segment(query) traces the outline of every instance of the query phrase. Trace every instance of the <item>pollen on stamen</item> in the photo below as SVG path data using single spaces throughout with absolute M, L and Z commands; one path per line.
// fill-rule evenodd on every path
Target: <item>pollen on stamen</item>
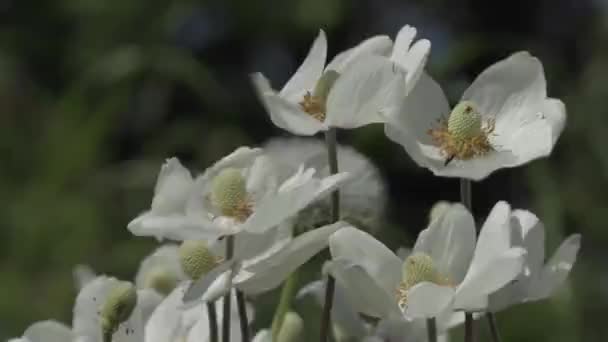
M 321 122 L 324 122 L 326 118 L 326 104 L 329 93 L 334 84 L 339 77 L 339 73 L 333 70 L 327 70 L 317 82 L 312 93 L 309 91 L 304 95 L 303 100 L 299 102 L 299 104 L 304 112 Z
M 447 159 L 446 164 L 452 159 L 467 160 L 486 155 L 495 150 L 488 137 L 494 132 L 494 120 L 488 120 L 484 122 L 474 103 L 470 101 L 462 101 L 454 108 L 447 119 L 445 118 L 440 119 L 437 126 L 428 130 L 428 133 L 436 146 L 439 148 L 441 155 Z
M 219 173 L 212 181 L 212 187 L 210 197 L 211 201 L 221 214 L 225 216 L 231 217 L 241 222 L 245 221 L 252 214 L 252 204 L 246 188 L 246 179 L 241 175 L 241 170 L 233 168 L 226 168 Z
M 324 122 L 326 117 L 325 106 L 319 98 L 314 96 L 308 91 L 304 96 L 303 100 L 299 104 L 304 112 L 305 112 L 320 122 Z
M 422 253 L 414 253 L 405 259 L 402 270 L 402 280 L 396 290 L 396 295 L 399 307 L 403 310 L 407 309 L 408 296 L 410 289 L 421 282 L 429 282 L 444 286 L 451 286 L 450 280 L 445 276 L 439 273 L 435 266 L 432 258 L 428 254 Z

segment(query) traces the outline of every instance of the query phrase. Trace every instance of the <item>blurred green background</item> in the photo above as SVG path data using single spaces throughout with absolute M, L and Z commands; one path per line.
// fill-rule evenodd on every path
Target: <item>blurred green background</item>
M 69 323 L 75 293 L 71 273 L 74 265 L 85 262 L 98 271 L 132 279 L 141 258 L 157 245 L 152 239 L 134 238 L 125 228 L 128 221 L 149 205 L 157 170 L 164 159 L 177 154 L 191 169 L 200 170 L 241 144 L 262 144 L 270 137 L 287 134 L 274 127 L 254 97 L 247 74 L 261 70 L 279 87 L 297 67 L 320 28 L 327 30 L 331 56 L 374 34 L 394 35 L 403 24 L 411 24 L 434 45 L 428 69 L 454 101 L 481 69 L 517 50 L 529 50 L 544 62 L 551 96 L 564 99 L 568 109 L 568 123 L 552 157 L 515 170 L 503 170 L 474 185 L 474 207 L 481 220 L 497 200 L 508 200 L 513 206 L 533 210 L 547 223 L 549 254 L 567 233 L 583 233 L 583 247 L 569 284 L 552 300 L 513 308 L 497 315 L 506 341 L 598 341 L 608 333 L 604 320 L 608 312 L 608 230 L 605 226 L 608 202 L 608 99 L 608 2 L 603 0 L 484 1 L 412 0 L 176 1 L 38 0 L 0 0 L 0 338 L 19 335 L 30 322 L 50 317 Z M 377 163 L 390 188 L 389 223 L 377 235 L 392 247 L 411 244 L 425 224 L 429 207 L 439 199 L 457 200 L 458 181 L 431 177 L 429 172 L 414 165 L 400 147 L 387 140 L 378 125 L 340 134 L 339 141 L 353 146 Z M 266 296 L 255 325 L 268 326 L 275 297 Z M 319 273 L 314 266 L 306 277 L 313 280 Z

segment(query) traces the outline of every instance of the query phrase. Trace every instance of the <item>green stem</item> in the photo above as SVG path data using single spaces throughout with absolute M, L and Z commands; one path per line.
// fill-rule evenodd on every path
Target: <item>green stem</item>
M 320 342 L 324 342 L 328 341 L 331 324 L 331 311 L 333 303 L 335 284 L 335 280 L 332 276 L 328 275 L 326 285 L 324 304 L 321 320 L 320 333 Z M 330 174 L 337 174 L 338 172 L 337 143 L 336 128 L 331 128 L 325 134 Z M 335 190 L 331 196 L 331 222 L 337 222 L 340 218 L 340 200 L 339 191 Z
M 473 315 L 472 313 L 465 312 L 465 342 L 475 342 L 474 326 L 474 322 Z
M 502 342 L 502 340 L 500 336 L 498 327 L 494 313 L 490 312 L 489 311 L 486 315 L 487 320 L 488 320 L 490 331 L 492 336 L 493 342 Z
M 426 321 L 427 334 L 428 338 L 428 342 L 437 342 L 437 336 L 436 319 L 434 318 L 428 318 Z
M 249 323 L 247 315 L 245 298 L 243 292 L 239 290 L 236 290 L 236 297 L 239 316 L 241 333 L 241 342 L 250 342 Z
M 216 307 L 214 302 L 208 302 L 206 303 L 209 325 L 209 334 L 210 338 L 209 341 L 212 342 L 218 342 L 218 325 Z
M 227 285 L 229 288 L 227 293 L 224 297 L 223 306 L 223 311 L 222 338 L 222 342 L 230 342 L 231 322 L 231 296 L 232 284 Z M 234 236 L 230 235 L 226 237 L 226 251 L 225 256 L 226 260 L 232 259 L 234 252 Z
M 287 278 L 282 287 L 279 303 L 275 312 L 271 328 L 272 335 L 273 341 L 276 341 L 285 317 L 291 306 L 291 302 L 295 295 L 297 290 L 298 278 L 298 270 L 296 270 Z
M 467 179 L 461 178 L 460 181 L 460 193 L 461 201 L 471 214 L 473 214 L 472 205 L 472 186 L 471 181 Z M 475 342 L 474 329 L 474 323 L 473 314 L 465 311 L 465 342 Z

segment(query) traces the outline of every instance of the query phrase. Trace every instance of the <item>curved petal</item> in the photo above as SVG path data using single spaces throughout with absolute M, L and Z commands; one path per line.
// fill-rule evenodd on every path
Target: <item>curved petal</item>
M 470 212 L 460 203 L 454 203 L 440 215 L 437 219 L 433 220 L 428 228 L 419 237 L 414 248 L 413 253 L 420 252 L 430 255 L 434 262 L 438 271 L 442 274 L 448 276 L 451 282 L 456 283 L 460 283 L 464 278 L 471 261 L 475 247 L 476 233 L 474 220 Z
M 520 246 L 524 248 L 527 252 L 526 259 L 526 268 L 530 274 L 536 274 L 541 271 L 545 260 L 545 231 L 544 224 L 539 220 L 537 216 L 530 212 L 525 210 L 513 210 L 512 217 L 516 220 L 515 224 L 519 226 L 521 230 L 521 236 L 522 242 Z
M 347 260 L 353 264 L 361 266 L 379 286 L 381 288 L 388 293 L 394 293 L 401 279 L 401 271 L 402 261 L 390 250 L 387 247 L 367 233 L 351 226 L 343 228 L 338 231 L 329 238 L 330 249 L 333 259 Z
M 70 328 L 59 322 L 51 320 L 37 322 L 29 326 L 25 331 L 23 335 L 29 342 L 64 342 L 73 340 L 74 336 Z
M 455 299 L 455 306 L 457 309 L 472 310 L 484 309 L 477 306 L 482 302 L 484 298 L 506 285 L 516 277 L 521 272 L 524 260 L 525 250 L 518 248 L 512 248 L 504 252 L 483 263 L 472 264 L 465 278 L 456 290 Z
M 294 238 L 282 249 L 268 258 L 260 260 L 257 263 L 248 265 L 244 270 L 253 274 L 242 281 L 235 278 L 235 286 L 247 293 L 253 294 L 268 291 L 278 286 L 294 271 L 322 250 L 327 247 L 329 236 L 345 225 L 345 222 L 339 222 L 319 228 L 300 235 Z
M 183 334 L 181 330 L 182 309 L 183 304 L 182 299 L 185 288 L 185 284 L 174 289 L 171 294 L 165 298 L 152 314 L 147 322 L 145 329 L 146 342 L 158 342 L 175 341 L 177 337 Z
M 417 34 L 417 29 L 409 25 L 404 25 L 399 31 L 396 36 L 394 45 L 393 50 L 391 54 L 390 59 L 396 62 L 403 60 L 406 56 L 414 39 Z
M 193 184 L 193 180 L 189 170 L 182 166 L 177 158 L 170 158 L 162 165 L 156 183 L 151 208 L 152 211 L 158 214 L 162 214 L 183 213 L 185 208 L 185 204 Z
M 138 300 L 137 305 L 141 312 L 141 318 L 143 323 L 147 322 L 147 321 L 158 305 L 163 301 L 164 297 L 160 295 L 157 291 L 150 289 L 137 289 Z
M 355 310 L 356 311 L 373 317 L 384 318 L 400 315 L 395 296 L 388 293 L 378 285 L 371 275 L 367 273 L 365 269 L 359 265 L 354 264 L 349 260 L 339 259 L 335 259 L 326 263 L 325 270 L 336 279 L 336 283 L 341 285 L 344 290 L 344 294 Z
M 581 238 L 580 234 L 575 234 L 566 239 L 560 246 L 543 269 L 538 283 L 533 283 L 530 292 L 530 300 L 536 300 L 546 298 L 552 295 L 557 288 L 565 282 L 576 260 L 577 255 L 580 248 Z
M 409 318 L 431 318 L 437 316 L 448 308 L 452 302 L 454 297 L 454 291 L 451 287 L 441 286 L 428 282 L 422 282 L 412 287 L 408 292 L 407 304 L 404 314 Z
M 384 113 L 390 113 L 400 108 L 405 91 L 405 72 L 397 67 L 389 60 L 383 57 L 370 55 L 359 59 L 344 70 L 333 86 L 329 94 L 326 105 L 327 109 L 326 125 L 348 129 L 385 121 Z
M 320 30 L 318 35 L 313 43 L 307 56 L 298 69 L 291 78 L 284 86 L 280 92 L 280 96 L 287 99 L 292 102 L 300 100 L 306 91 L 312 91 L 323 72 L 326 63 L 327 45 L 327 39 L 324 31 Z
M 127 227 L 130 232 L 137 236 L 151 236 L 160 241 L 164 239 L 180 241 L 191 239 L 196 240 L 202 240 L 213 239 L 225 233 L 221 228 L 208 222 L 205 224 L 197 217 L 188 217 L 183 215 L 161 216 L 157 216 L 150 212 L 146 212 L 130 222 Z
M 301 110 L 297 103 L 302 99 L 298 99 L 292 102 L 282 97 L 277 93 L 271 89 L 268 80 L 260 73 L 252 74 L 252 81 L 258 95 L 265 109 L 268 113 L 273 123 L 278 127 L 297 135 L 313 135 L 320 131 L 323 127 L 321 122 Z
M 366 39 L 354 47 L 344 51 L 335 56 L 331 62 L 327 65 L 326 70 L 333 70 L 342 73 L 349 64 L 366 55 L 380 55 L 384 56 L 388 54 L 392 46 L 392 41 L 387 35 L 378 35 L 373 37 Z
M 135 283 L 138 288 L 142 289 L 149 285 L 145 283 L 150 272 L 155 272 L 160 271 L 164 274 L 176 281 L 185 280 L 186 278 L 185 274 L 184 274 L 179 261 L 178 250 L 178 246 L 174 244 L 166 244 L 159 247 L 152 253 L 144 258 L 140 265 L 135 278 Z
M 502 201 L 498 201 L 489 214 L 480 231 L 477 244 L 472 262 L 472 264 L 482 264 L 490 260 L 494 256 L 502 253 L 511 247 L 511 209 L 509 203 Z

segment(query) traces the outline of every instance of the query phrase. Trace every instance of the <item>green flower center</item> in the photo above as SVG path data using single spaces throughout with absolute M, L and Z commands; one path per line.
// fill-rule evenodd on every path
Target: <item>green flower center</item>
M 246 181 L 242 174 L 240 169 L 232 168 L 226 168 L 219 173 L 212 181 L 211 196 L 211 203 L 220 211 L 222 215 L 235 218 L 243 222 L 251 213 L 251 206 L 249 200 L 249 196 L 246 187 Z
M 469 101 L 461 101 L 452 111 L 448 120 L 448 132 L 456 139 L 466 140 L 479 135 L 482 131 L 482 119 L 480 113 L 475 108 L 474 104 Z
M 192 240 L 184 240 L 179 248 L 179 260 L 185 274 L 192 279 L 196 280 L 205 275 L 217 265 L 218 261 L 217 257 L 210 251 L 207 245 L 204 241 Z
M 128 320 L 132 313 L 137 303 L 137 293 L 135 288 L 132 283 L 125 281 L 121 281 L 116 284 L 110 290 L 105 301 L 101 307 L 100 312 L 101 325 L 104 341 L 111 341 L 112 334 L 117 330 L 120 324 Z
M 422 282 L 429 282 L 440 285 L 449 285 L 450 283 L 447 277 L 442 276 L 436 268 L 433 259 L 428 254 L 422 253 L 414 253 L 406 258 L 402 267 L 402 280 L 397 290 L 397 297 L 399 305 L 403 310 L 407 305 L 408 292 L 411 288 Z
M 168 295 L 177 285 L 179 280 L 176 275 L 172 272 L 166 269 L 161 267 L 157 267 L 149 271 L 146 275 L 144 281 L 144 287 L 151 288 L 164 295 Z

